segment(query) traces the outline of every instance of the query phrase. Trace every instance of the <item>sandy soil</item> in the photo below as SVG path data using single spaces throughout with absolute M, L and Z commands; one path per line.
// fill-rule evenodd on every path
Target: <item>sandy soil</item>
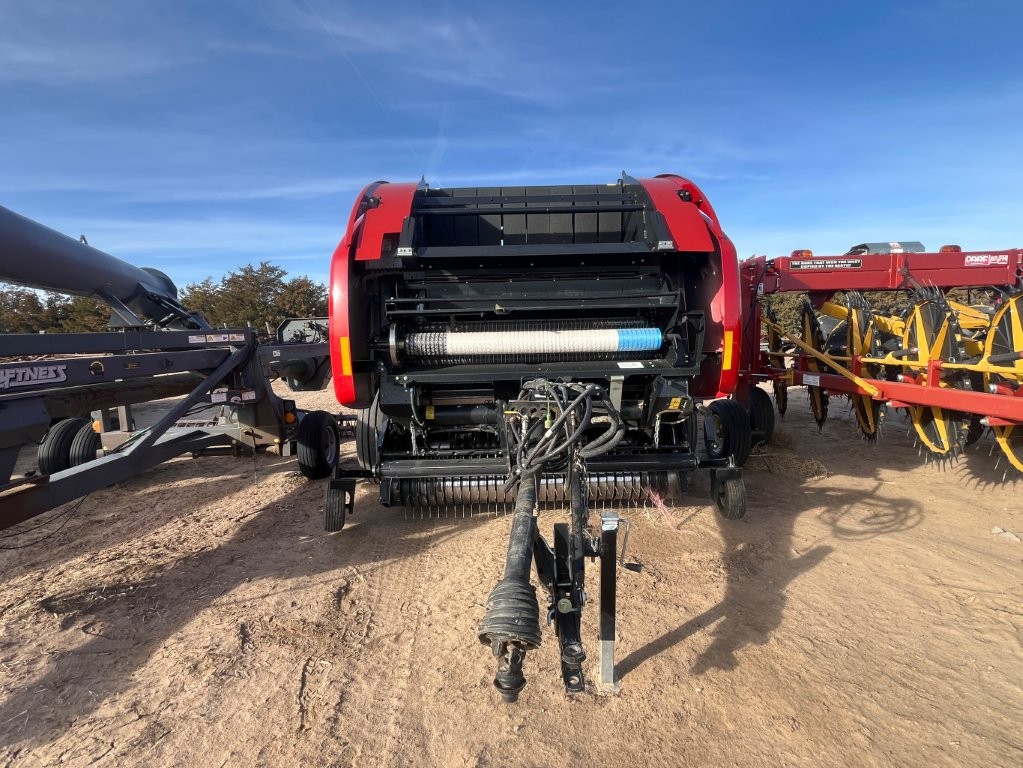
M 0 763 L 15 766 L 407 766 L 693 765 L 706 766 L 1017 766 L 1023 764 L 1023 544 L 992 533 L 993 526 L 1023 533 L 1022 482 L 1003 484 L 985 439 L 960 464 L 945 470 L 920 461 L 900 417 L 893 415 L 880 445 L 866 445 L 837 402 L 823 434 L 819 434 L 797 389 L 775 445 L 748 465 L 750 514 L 732 524 L 713 513 L 705 477 L 696 479 L 686 507 L 632 511 L 631 558 L 643 563 L 642 573 L 622 572 L 619 582 L 619 694 L 566 697 L 561 686 L 553 632 L 527 660 L 528 685 L 518 705 L 504 705 L 492 689 L 493 659 L 475 638 L 484 600 L 501 572 L 508 518 L 410 520 L 377 504 L 373 487 L 361 488 L 355 518 L 339 536 L 321 532 L 323 481 L 307 482 L 288 459 L 183 458 L 87 498 L 60 531 L 33 547 L 0 551 L 4 580 L 0 603 Z M 595 677 L 597 612 L 592 604 L 584 616 L 590 678 Z M 0 540 L 3 547 L 27 544 L 47 528 Z M 597 568 L 588 573 L 596 596 Z

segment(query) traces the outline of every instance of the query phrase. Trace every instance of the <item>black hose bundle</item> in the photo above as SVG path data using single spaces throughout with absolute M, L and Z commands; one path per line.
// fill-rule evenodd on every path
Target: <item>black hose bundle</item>
M 626 434 L 620 413 L 611 402 L 604 388 L 598 385 L 539 379 L 525 383 L 518 399 L 541 402 L 536 395 L 544 395 L 548 404 L 548 415 L 546 420 L 536 420 L 529 424 L 524 434 L 514 429 L 508 429 L 510 449 L 515 458 L 514 467 L 505 485 L 506 490 L 510 490 L 521 478 L 534 477 L 547 463 L 567 461 L 571 456 L 572 450 L 592 426 L 595 413 L 594 401 L 599 402 L 599 411 L 608 418 L 607 428 L 600 435 L 581 446 L 578 452 L 581 458 L 586 459 L 601 455 L 613 449 Z

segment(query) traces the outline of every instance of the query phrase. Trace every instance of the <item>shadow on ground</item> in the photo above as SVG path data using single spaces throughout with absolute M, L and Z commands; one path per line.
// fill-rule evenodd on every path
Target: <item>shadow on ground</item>
M 20 751 L 51 742 L 112 697 L 132 687 L 134 674 L 174 635 L 216 600 L 246 582 L 283 577 L 328 580 L 353 566 L 364 574 L 397 549 L 409 556 L 464 531 L 475 523 L 470 520 L 452 524 L 404 520 L 400 510 L 375 509 L 339 534 L 323 535 L 321 505 L 309 501 L 321 498 L 323 483 L 304 485 L 252 511 L 230 538 L 213 543 L 154 573 L 140 573 L 138 578 L 121 578 L 72 593 L 52 592 L 38 602 L 38 608 L 58 616 L 62 629 L 76 628 L 91 638 L 82 646 L 55 654 L 45 663 L 43 675 L 21 681 L 20 687 L 6 686 L 8 693 L 0 708 L 0 744 L 18 744 Z M 303 536 L 306 544 L 295 545 Z
M 746 646 L 764 644 L 783 621 L 789 584 L 818 565 L 834 550 L 825 544 L 800 553 L 793 546 L 793 531 L 799 516 L 815 511 L 820 519 L 829 525 L 835 538 L 858 541 L 911 529 L 921 522 L 923 511 L 919 503 L 909 498 L 878 496 L 863 489 L 819 485 L 757 471 L 755 458 L 745 475 L 750 499 L 770 499 L 771 512 L 760 506 L 751 508 L 748 517 L 738 522 L 716 517 L 723 543 L 722 562 L 725 573 L 725 594 L 717 604 L 632 652 L 618 663 L 618 675 L 623 678 L 647 661 L 677 645 L 698 631 L 712 626 L 710 645 L 699 654 L 690 671 L 697 676 L 711 669 L 729 670 L 738 666 L 737 652 Z

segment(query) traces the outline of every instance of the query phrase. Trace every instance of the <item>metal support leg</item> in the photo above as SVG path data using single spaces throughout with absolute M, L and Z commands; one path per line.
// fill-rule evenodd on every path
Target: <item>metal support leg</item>
M 616 600 L 617 558 L 617 535 L 620 519 L 616 512 L 603 512 L 601 516 L 601 551 L 600 618 L 599 636 L 600 642 L 600 662 L 598 682 L 598 688 L 602 693 L 615 693 L 620 687 L 615 674 Z
M 553 614 L 560 645 L 562 674 L 566 692 L 571 693 L 582 692 L 586 685 L 582 667 L 586 655 L 581 638 L 580 623 L 582 608 L 582 568 L 583 558 L 575 556 L 569 525 L 557 523 L 554 527 L 555 580 L 553 586 Z

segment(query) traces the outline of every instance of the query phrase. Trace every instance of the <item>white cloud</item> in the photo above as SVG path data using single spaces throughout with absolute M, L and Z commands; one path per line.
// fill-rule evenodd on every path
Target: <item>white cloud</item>
M 569 74 L 568 68 L 561 68 L 549 50 L 531 50 L 529 40 L 519 40 L 515 46 L 507 24 L 498 31 L 496 25 L 477 22 L 472 16 L 482 6 L 473 6 L 473 10 L 441 19 L 435 6 L 422 6 L 428 13 L 405 11 L 376 19 L 357 15 L 347 8 L 334 5 L 319 7 L 310 2 L 293 7 L 293 12 L 281 17 L 281 23 L 324 33 L 334 49 L 340 53 L 377 101 L 381 101 L 373 83 L 373 69 L 378 63 L 368 63 L 372 54 L 379 64 L 398 64 L 407 77 L 431 80 L 440 84 L 478 90 L 521 101 L 540 103 L 552 106 L 564 101 L 569 94 L 579 94 L 585 84 L 579 73 Z M 599 82 L 599 63 L 592 62 L 585 81 Z M 580 81 L 574 89 L 566 86 L 569 78 Z
M 154 17 L 149 24 L 144 10 L 140 17 L 138 5 L 130 4 L 108 6 L 104 9 L 85 3 L 54 3 L 38 0 L 32 2 L 3 2 L 0 6 L 0 82 L 20 82 L 50 84 L 71 84 L 141 76 L 186 62 L 192 58 L 180 44 L 179 37 Z

